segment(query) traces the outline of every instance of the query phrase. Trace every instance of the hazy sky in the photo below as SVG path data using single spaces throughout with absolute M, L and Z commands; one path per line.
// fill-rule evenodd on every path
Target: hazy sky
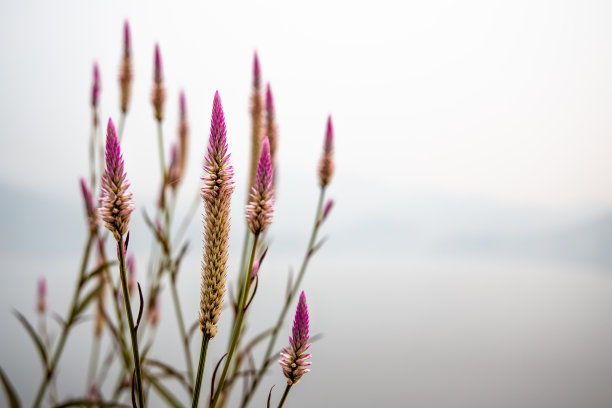
M 259 50 L 264 79 L 271 82 L 276 99 L 281 140 L 280 153 L 284 181 L 295 176 L 310 178 L 319 153 L 326 115 L 332 112 L 336 126 L 339 176 L 338 195 L 354 198 L 360 185 L 370 186 L 379 203 L 403 192 L 479 197 L 512 204 L 567 208 L 612 205 L 610 149 L 612 94 L 612 29 L 609 23 L 612 5 L 605 1 L 439 1 L 417 2 L 309 2 L 307 6 L 284 2 L 148 2 L 140 5 L 115 2 L 23 2 L 1 4 L 0 42 L 2 53 L 0 113 L 4 126 L 0 160 L 1 182 L 50 193 L 75 194 L 76 176 L 85 174 L 90 117 L 88 103 L 93 60 L 99 61 L 102 78 L 102 118 L 118 115 L 117 80 L 123 19 L 128 18 L 132 26 L 135 79 L 125 147 L 127 166 L 137 196 L 153 194 L 158 175 L 140 164 L 157 158 L 155 126 L 149 101 L 154 43 L 160 43 L 168 92 L 166 134 L 175 137 L 178 89 L 186 89 L 193 138 L 190 174 L 195 186 L 206 135 L 214 90 L 219 89 L 226 111 L 230 145 L 239 177 L 244 177 L 248 135 L 247 103 L 253 50 Z

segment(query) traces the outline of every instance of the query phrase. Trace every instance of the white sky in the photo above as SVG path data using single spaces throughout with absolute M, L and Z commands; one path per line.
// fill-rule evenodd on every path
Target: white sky
M 166 144 L 175 137 L 178 89 L 186 89 L 192 133 L 190 180 L 197 184 L 198 166 L 207 136 L 213 93 L 219 88 L 226 112 L 230 144 L 238 177 L 244 177 L 248 135 L 248 99 L 253 49 L 259 50 L 265 80 L 270 80 L 275 94 L 281 135 L 280 158 L 284 180 L 311 180 L 321 147 L 325 118 L 331 111 L 336 125 L 338 174 L 337 195 L 353 196 L 360 185 L 375 189 L 369 198 L 392 199 L 394 195 L 428 193 L 482 198 L 522 206 L 557 207 L 600 207 L 612 205 L 611 179 L 612 87 L 611 4 L 604 1 L 510 1 L 346 2 L 312 1 L 306 4 L 289 2 L 148 2 L 137 5 L 118 2 L 41 1 L 37 2 L 3 2 L 0 6 L 0 90 L 1 133 L 0 182 L 74 196 L 77 177 L 86 174 L 91 69 L 94 59 L 101 63 L 103 118 L 118 114 L 117 77 L 121 45 L 121 27 L 126 17 L 132 25 L 135 81 L 125 145 L 126 166 L 137 196 L 154 196 L 159 173 L 150 163 L 157 160 L 156 134 L 149 100 L 154 42 L 160 41 L 168 93 L 166 131 Z

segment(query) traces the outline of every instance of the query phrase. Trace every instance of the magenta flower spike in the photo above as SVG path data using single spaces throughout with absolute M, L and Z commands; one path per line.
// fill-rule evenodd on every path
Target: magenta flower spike
M 256 235 L 262 233 L 272 221 L 273 209 L 273 201 L 274 191 L 272 185 L 272 172 L 269 140 L 265 138 L 262 145 L 262 149 L 257 169 L 255 183 L 251 189 L 250 200 L 246 208 L 246 216 L 248 225 L 251 232 Z
M 305 293 L 302 291 L 299 300 L 294 320 L 292 335 L 289 339 L 289 348 L 284 348 L 281 354 L 282 359 L 278 361 L 283 369 L 283 373 L 287 379 L 287 382 L 290 386 L 298 383 L 304 374 L 308 373 L 311 362 L 307 361 L 312 356 L 307 351 L 310 346 L 308 342 L 309 338 L 309 317 L 307 307 Z
M 323 187 L 327 186 L 331 180 L 334 171 L 333 148 L 333 127 L 332 122 L 331 115 L 329 115 L 327 125 L 326 134 L 324 142 L 323 153 L 320 163 L 319 168 L 319 176 L 320 186 Z
M 46 295 L 47 289 L 46 280 L 43 276 L 38 279 L 37 286 L 37 311 L 40 313 L 44 313 L 46 310 Z
M 180 91 L 179 100 L 179 105 L 180 117 L 181 119 L 185 119 L 186 117 L 186 105 L 185 94 L 183 90 Z
M 200 329 L 210 340 L 217 334 L 217 325 L 223 304 L 223 299 L 226 288 L 226 283 L 230 222 L 230 202 L 234 187 L 233 177 L 234 172 L 229 160 L 225 121 L 221 100 L 217 91 L 214 98 L 209 141 L 204 167 L 205 174 L 203 178 L 204 184 L 201 190 L 205 210 L 204 223 L 204 239 L 200 311 Z
M 118 243 L 126 232 L 127 232 L 131 213 L 134 209 L 132 198 L 132 193 L 127 191 L 129 185 L 124 168 L 124 163 L 120 149 L 120 146 L 112 119 L 109 119 L 107 131 L 106 148 L 106 168 L 102 180 L 102 188 L 100 197 L 101 205 L 98 212 L 107 229 L 112 232 Z
M 93 197 L 86 183 L 85 179 L 81 177 L 80 182 L 81 190 L 85 207 L 86 215 L 90 231 L 94 231 L 97 227 L 97 216 Z
M 321 222 L 322 222 L 326 219 L 330 212 L 334 204 L 334 203 L 333 199 L 329 199 L 326 204 L 323 211 L 321 218 Z
M 124 30 L 123 43 L 124 55 L 129 57 L 131 54 L 131 37 L 130 32 L 129 21 L 125 19 L 124 24 Z
M 100 76 L 98 64 L 97 62 L 94 62 L 93 73 L 92 89 L 91 94 L 91 102 L 92 106 L 94 109 L 98 106 L 100 89 Z
M 131 38 L 129 24 L 127 20 L 124 22 L 123 51 L 123 56 L 122 58 L 119 76 L 120 94 L 120 108 L 123 114 L 127 113 L 128 106 L 131 94 L 132 75 L 131 54 Z
M 159 44 L 155 44 L 154 67 L 154 84 L 151 96 L 151 101 L 154 108 L 154 115 L 157 120 L 161 122 L 163 119 L 163 106 L 165 99 L 165 89 L 163 85 L 162 65 Z

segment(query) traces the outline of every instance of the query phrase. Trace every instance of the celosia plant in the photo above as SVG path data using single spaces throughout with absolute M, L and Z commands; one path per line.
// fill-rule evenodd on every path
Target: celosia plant
M 285 403 L 290 388 L 299 382 L 309 370 L 309 316 L 301 284 L 310 259 L 319 247 L 318 232 L 331 211 L 333 200 L 325 201 L 325 193 L 333 175 L 333 127 L 329 116 L 318 171 L 320 193 L 310 237 L 296 280 L 289 285 L 285 302 L 272 329 L 248 342 L 245 333 L 248 311 L 256 294 L 269 242 L 266 236 L 273 219 L 276 177 L 280 170 L 277 159 L 279 135 L 274 100 L 269 82 L 262 97 L 262 74 L 258 55 L 254 55 L 252 91 L 250 99 L 251 136 L 251 156 L 245 185 L 248 195 L 244 218 L 238 217 L 246 226 L 240 266 L 234 271 L 228 270 L 230 223 L 230 205 L 235 183 L 229 145 L 224 112 L 218 91 L 214 94 L 207 149 L 202 155 L 204 159 L 202 186 L 198 192 L 203 204 L 203 253 L 199 280 L 192 271 L 179 276 L 201 284 L 200 304 L 187 306 L 190 325 L 185 324 L 177 281 L 188 244 L 183 237 L 193 215 L 188 213 L 181 224 L 175 223 L 175 204 L 179 195 L 179 186 L 187 173 L 187 157 L 189 153 L 189 130 L 184 92 L 180 91 L 177 139 L 171 145 L 170 160 L 166 166 L 163 133 L 165 96 L 160 49 L 156 44 L 153 62 L 153 86 L 150 97 L 158 133 L 160 174 L 159 198 L 151 216 L 146 206 L 140 208 L 155 239 L 145 291 L 136 280 L 134 253 L 128 254 L 130 220 L 135 209 L 121 149 L 121 140 L 131 98 L 133 77 L 131 32 L 127 20 L 123 28 L 123 47 L 119 72 L 119 127 L 109 118 L 104 144 L 97 136 L 102 83 L 98 65 L 94 64 L 91 89 L 92 131 L 90 142 L 91 180 L 79 179 L 85 213 L 87 238 L 73 296 L 59 334 L 47 334 L 46 322 L 49 308 L 44 277 L 39 281 L 35 308 L 40 321 L 36 331 L 22 314 L 16 313 L 39 351 L 44 370 L 34 397 L 33 407 L 39 408 L 47 397 L 50 404 L 64 406 L 123 406 L 128 400 L 135 407 L 151 406 L 149 393 L 153 392 L 169 406 L 181 406 L 179 400 L 189 398 L 193 407 L 200 406 L 202 389 L 210 389 L 208 407 L 226 407 L 239 377 L 245 379 L 241 407 L 247 407 L 275 356 L 276 339 L 299 292 L 290 345 L 282 352 L 280 363 L 288 384 L 278 406 Z M 86 388 L 82 398 L 65 398 L 56 392 L 54 385 L 66 341 L 73 327 L 89 311 L 93 312 L 93 339 Z M 180 342 L 185 358 L 184 364 L 155 360 L 150 353 L 161 316 L 159 303 L 165 287 L 171 292 Z M 225 303 L 234 314 L 227 352 L 220 357 L 211 378 L 204 377 L 209 342 L 218 334 Z M 189 340 L 198 327 L 202 337 L 199 359 L 191 353 Z M 253 345 L 259 341 L 268 342 L 261 363 L 257 366 L 252 356 Z M 178 397 L 164 385 L 168 377 L 180 384 L 185 395 Z M 1 378 L 12 402 L 19 402 L 7 376 L 0 370 Z M 234 281 L 238 289 L 227 300 L 228 281 Z M 101 345 L 109 343 L 106 358 L 101 358 Z M 110 246 L 117 256 L 115 261 L 106 257 Z M 106 381 L 111 374 L 118 375 L 114 386 Z M 199 361 L 197 372 L 193 370 L 195 361 Z M 108 335 L 110 342 L 101 342 Z

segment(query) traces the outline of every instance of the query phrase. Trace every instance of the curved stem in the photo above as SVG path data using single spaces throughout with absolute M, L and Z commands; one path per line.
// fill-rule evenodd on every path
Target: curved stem
M 282 408 L 287 397 L 290 389 L 291 387 L 292 386 L 288 384 L 286 387 L 282 397 L 279 403 L 278 408 Z
M 197 408 L 199 400 L 200 393 L 203 374 L 204 370 L 208 344 L 210 338 L 207 334 L 203 334 L 201 350 L 200 353 L 197 377 L 195 381 L 195 385 L 192 403 L 192 408 Z
M 63 350 L 66 340 L 75 318 L 78 305 L 78 298 L 83 285 L 83 280 L 89 257 L 90 251 L 93 241 L 94 234 L 90 231 L 89 236 L 84 251 L 79 274 L 78 281 L 72 300 L 68 317 L 63 330 L 58 341 L 53 357 L 48 365 L 47 370 L 37 392 L 33 405 L 34 408 L 39 407 L 46 389 L 52 378 L 59 359 Z
M 123 237 L 117 241 L 118 249 L 120 271 L 125 307 L 127 315 L 131 338 L 136 378 L 136 385 L 139 401 L 139 408 L 143 408 L 145 407 L 144 403 L 140 363 L 136 331 L 135 329 L 127 285 L 125 259 L 125 251 Z
M 242 402 L 242 407 L 246 407 L 261 379 L 266 369 L 269 360 L 273 351 L 277 337 L 292 300 L 295 296 L 300 287 L 301 283 L 309 262 L 316 240 L 321 222 L 320 222 L 323 203 L 325 195 L 325 187 L 322 187 L 320 191 L 316 213 L 310 238 L 305 255 L 302 262 L 298 276 L 294 285 L 293 285 L 275 325 L 271 336 L 260 368 L 249 390 L 245 395 Z
M 245 312 L 245 306 L 249 291 L 251 279 L 248 278 L 252 270 L 259 234 L 255 234 L 249 263 L 248 272 L 244 284 L 243 296 L 240 299 L 238 310 L 238 316 L 235 323 L 230 346 L 227 357 L 225 361 L 222 373 L 216 388 L 213 400 L 209 408 L 214 408 L 218 401 L 222 391 L 229 366 L 235 350 L 238 341 Z

